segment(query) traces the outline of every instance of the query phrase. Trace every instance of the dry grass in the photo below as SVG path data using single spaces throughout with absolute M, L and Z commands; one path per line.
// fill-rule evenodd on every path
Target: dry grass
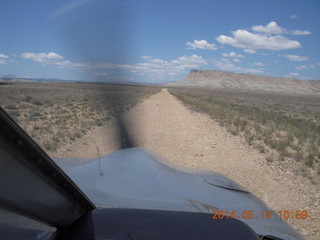
M 306 166 L 312 168 L 319 168 L 320 154 L 320 100 L 319 96 L 302 96 L 259 93 L 251 93 L 224 91 L 217 91 L 189 89 L 180 89 L 177 88 L 169 90 L 184 103 L 193 110 L 207 113 L 212 118 L 218 121 L 220 125 L 226 127 L 231 134 L 243 136 L 249 144 L 254 146 L 262 153 L 267 153 L 267 162 L 280 161 L 291 159 L 301 162 Z
M 100 84 L 70 83 L 15 83 L 11 85 L 0 85 L 0 104 L 46 151 L 53 152 L 63 145 L 70 143 L 83 136 L 89 131 L 98 126 L 103 125 L 117 115 L 122 113 L 128 110 L 144 99 L 157 92 L 160 89 L 150 87 L 138 86 L 123 86 Z

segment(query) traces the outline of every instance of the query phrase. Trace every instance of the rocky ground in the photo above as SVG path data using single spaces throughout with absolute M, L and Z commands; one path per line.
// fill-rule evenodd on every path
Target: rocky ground
M 151 150 L 177 165 L 187 167 L 204 169 L 219 172 L 236 181 L 262 200 L 272 209 L 277 211 L 284 210 L 294 211 L 299 210 L 306 210 L 309 214 L 308 219 L 292 219 L 288 220 L 298 231 L 305 235 L 307 239 L 320 239 L 320 220 L 319 216 L 320 196 L 319 186 L 312 184 L 309 179 L 295 174 L 290 167 L 278 162 L 267 162 L 265 154 L 260 152 L 247 144 L 241 137 L 232 135 L 217 123 L 204 114 L 192 112 L 188 109 L 165 89 L 140 103 L 125 114 L 132 133 L 136 140 L 137 146 Z M 97 127 L 87 133 L 80 139 L 61 148 L 57 152 L 51 153 L 52 157 L 75 157 L 84 160 L 100 156 L 117 150 L 118 146 L 115 140 L 116 136 L 116 124 L 109 120 L 106 126 Z

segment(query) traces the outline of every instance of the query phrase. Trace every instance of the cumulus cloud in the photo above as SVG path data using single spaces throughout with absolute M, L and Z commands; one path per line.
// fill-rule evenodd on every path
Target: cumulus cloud
M 290 73 L 291 76 L 300 76 L 300 74 L 298 73 Z
M 310 31 L 306 30 L 293 30 L 289 32 L 287 29 L 281 27 L 274 21 L 271 22 L 265 26 L 260 25 L 256 26 L 253 26 L 252 29 L 253 31 L 260 32 L 268 34 L 289 34 L 289 33 L 293 35 L 310 35 L 311 33 Z
M 118 64 L 110 63 L 100 62 L 102 63 L 88 64 L 82 64 L 85 67 L 92 69 L 127 69 L 134 68 L 130 65 L 122 64 Z M 82 63 L 78 63 L 80 64 Z
M 221 54 L 224 56 L 222 57 L 229 57 L 240 58 L 244 58 L 244 56 L 240 54 L 234 53 L 236 52 L 230 51 L 232 52 L 226 53 Z
M 99 77 L 106 77 L 108 74 L 105 72 L 93 72 L 93 75 Z
M 46 53 L 22 53 L 21 57 L 32 60 L 39 63 L 47 65 L 53 65 L 64 68 L 79 70 L 91 71 L 93 75 L 98 76 L 108 76 L 109 71 L 117 71 L 121 74 L 123 71 L 158 78 L 163 78 L 173 76 L 180 74 L 185 73 L 191 69 L 198 68 L 204 65 L 207 65 L 207 61 L 201 56 L 194 54 L 190 56 L 183 56 L 170 60 L 165 60 L 148 56 L 142 56 L 143 62 L 131 65 L 127 64 L 117 64 L 105 62 L 95 63 L 77 63 L 66 60 L 60 55 L 56 53 L 52 52 Z
M 294 35 L 309 35 L 312 33 L 310 31 L 306 30 L 294 30 L 290 32 Z
M 264 69 L 260 68 L 244 68 L 234 64 L 232 61 L 233 60 L 225 59 L 218 60 L 215 59 L 212 61 L 213 65 L 217 67 L 222 70 L 227 71 L 232 71 L 244 73 L 249 73 L 253 74 L 264 73 Z
M 154 58 L 150 56 L 144 56 L 140 57 L 145 61 L 139 63 L 130 65 L 128 64 L 99 63 L 93 64 L 89 68 L 96 69 L 122 69 L 137 73 L 144 72 L 165 72 L 167 71 L 178 74 L 186 70 L 187 69 L 198 68 L 203 65 L 207 65 L 207 61 L 201 56 L 199 56 L 194 54 L 190 56 L 182 56 L 175 59 L 169 60 L 165 60 L 157 58 Z
M 235 62 L 243 62 L 241 60 L 237 58 L 233 58 L 232 61 Z
M 293 78 L 306 79 L 308 78 L 306 77 L 301 75 L 301 74 L 293 72 L 292 72 L 289 74 L 285 75 L 285 77 Z
M 0 58 L 7 58 L 5 59 L 9 58 L 7 55 L 3 54 L 0 53 Z
M 27 59 L 31 59 L 36 62 L 47 64 L 53 64 L 59 60 L 63 59 L 63 57 L 62 56 L 58 54 L 53 52 L 45 53 L 34 53 L 26 52 L 21 54 L 21 57 Z
M 291 19 L 296 19 L 300 17 L 296 14 L 293 14 L 288 17 Z
M 58 66 L 62 68 L 66 68 L 80 70 L 89 69 L 91 65 L 92 64 L 86 63 L 82 63 L 72 62 L 68 60 L 64 60 L 63 56 L 53 52 L 43 53 L 37 53 L 27 52 L 21 54 L 21 57 L 26 59 L 30 59 L 36 62 L 46 65 L 54 65 Z
M 150 56 L 142 56 L 141 58 L 145 60 L 148 60 L 153 58 Z
M 279 26 L 278 25 L 275 21 L 272 21 L 265 26 L 260 25 L 254 26 L 252 28 L 253 31 L 266 33 L 271 34 L 284 34 L 288 32 L 286 29 Z
M 292 72 L 291 73 L 284 75 L 284 77 L 291 78 L 295 78 L 307 80 L 311 78 L 306 76 L 305 76 L 298 73 Z
M 295 69 L 300 70 L 313 69 L 318 67 L 319 65 L 320 67 L 320 63 L 316 63 L 318 64 L 312 64 L 306 65 L 296 66 Z
M 261 67 L 265 66 L 266 65 L 260 62 L 254 62 L 252 63 L 251 64 L 251 65 Z
M 300 41 L 292 40 L 282 35 L 285 34 L 300 35 L 308 35 L 312 33 L 307 30 L 294 30 L 290 31 L 278 25 L 276 21 L 272 21 L 265 25 L 256 25 L 250 28 L 252 30 L 239 29 L 231 32 L 233 36 L 219 35 L 216 39 L 219 43 L 223 44 L 227 44 L 237 48 L 242 48 L 246 52 L 252 54 L 256 54 L 258 50 L 262 49 L 267 50 L 271 50 L 276 51 L 300 48 L 301 46 Z
M 309 60 L 309 58 L 304 56 L 293 55 L 283 54 L 278 55 L 286 58 L 292 61 L 305 61 Z
M 251 54 L 256 54 L 257 53 L 256 50 L 252 49 L 244 49 L 244 52 Z
M 201 65 L 206 65 L 207 63 L 207 61 L 201 56 L 199 56 L 194 54 L 190 56 L 183 56 L 176 59 L 172 60 L 171 61 L 172 64 L 177 65 L 184 68 L 196 68 L 200 66 Z
M 310 69 L 308 68 L 310 67 L 306 65 L 302 65 L 300 66 L 296 66 L 295 69 L 300 70 Z
M 216 50 L 217 48 L 215 44 L 211 43 L 211 44 L 209 43 L 205 40 L 195 40 L 192 42 L 187 42 L 186 44 L 189 50 L 190 49 L 199 49 L 212 50 Z
M 162 78 L 166 76 L 174 76 L 185 72 L 190 69 L 199 68 L 204 65 L 207 65 L 207 61 L 201 56 L 200 56 L 194 54 L 190 56 L 182 56 L 178 58 L 168 61 L 160 59 L 147 56 L 143 56 L 144 62 L 133 65 L 127 65 L 127 69 L 133 73 L 150 75 L 157 78 Z
M 245 49 L 247 52 L 250 51 L 252 52 L 259 49 L 274 50 L 284 50 L 289 49 L 300 48 L 301 46 L 300 42 L 289 39 L 281 35 L 275 35 L 257 34 L 249 32 L 245 30 L 240 29 L 232 32 L 233 37 L 222 35 L 219 36 L 215 39 L 222 44 L 227 44 L 239 48 Z
M 90 69 L 95 70 L 94 73 L 100 73 L 95 76 L 108 76 L 108 71 L 113 70 L 119 70 L 143 76 L 147 76 L 151 78 L 158 79 L 163 79 L 167 80 L 177 75 L 181 74 L 185 74 L 192 69 L 201 68 L 200 67 L 208 64 L 206 60 L 201 56 L 200 56 L 194 54 L 190 56 L 183 56 L 170 60 L 165 60 L 148 56 L 144 56 L 140 57 L 145 61 L 139 63 L 130 65 L 128 64 L 99 63 L 94 64 L 90 66 Z
M 0 53 L 0 64 L 7 64 L 7 60 L 9 57 L 7 55 L 3 54 Z

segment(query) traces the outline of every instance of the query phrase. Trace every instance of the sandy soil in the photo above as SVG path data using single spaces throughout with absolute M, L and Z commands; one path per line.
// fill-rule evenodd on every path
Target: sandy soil
M 241 137 L 232 135 L 204 114 L 196 113 L 189 110 L 164 88 L 161 92 L 152 96 L 125 114 L 137 142 L 137 146 L 151 150 L 177 165 L 181 166 L 204 169 L 219 172 L 236 181 L 262 200 L 271 208 L 277 211 L 290 210 L 288 211 L 304 210 L 308 211 L 310 217 L 306 219 L 290 219 L 289 222 L 308 239 L 320 239 L 320 219 L 319 215 L 320 197 L 319 187 L 314 185 L 306 178 L 299 176 L 284 168 L 276 162 L 269 163 L 265 160 L 266 156 L 248 145 Z M 117 150 L 118 146 L 115 142 L 115 123 L 110 121 L 105 127 L 100 127 L 95 129 L 76 142 L 61 149 L 52 157 L 75 157 L 83 159 L 97 157 Z

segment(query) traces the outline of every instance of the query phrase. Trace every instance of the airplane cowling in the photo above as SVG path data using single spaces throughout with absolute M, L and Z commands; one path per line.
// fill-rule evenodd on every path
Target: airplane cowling
M 137 148 L 130 148 L 113 153 L 100 158 L 94 159 L 84 163 L 79 163 L 78 159 L 56 159 L 55 161 L 80 188 L 95 205 L 98 208 L 121 208 L 178 211 L 189 212 L 202 212 L 211 213 L 214 211 L 234 212 L 239 220 L 244 222 L 248 225 L 258 234 L 264 236 L 272 236 L 284 239 L 305 239 L 301 235 L 292 228 L 289 224 L 285 222 L 272 210 L 272 217 L 268 219 L 263 219 L 260 214 L 262 211 L 266 212 L 270 210 L 264 203 L 237 183 L 218 173 L 195 169 L 191 169 L 174 166 L 150 151 Z M 248 211 L 254 214 L 254 219 L 245 218 Z

